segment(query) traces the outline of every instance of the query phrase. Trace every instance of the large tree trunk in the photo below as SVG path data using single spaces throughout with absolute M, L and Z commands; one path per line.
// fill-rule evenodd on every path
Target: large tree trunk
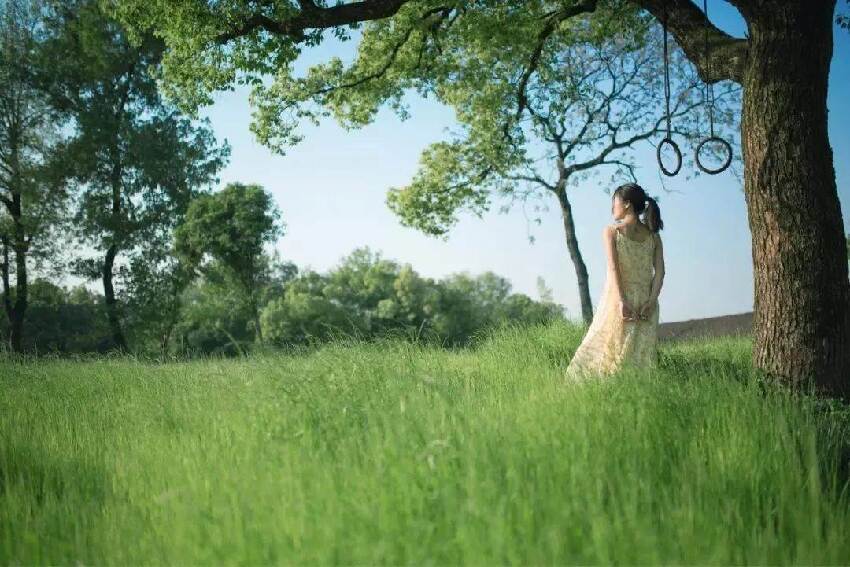
M 589 324 L 593 317 L 593 311 L 589 289 L 589 282 L 587 269 L 578 245 L 571 206 L 566 193 L 565 183 L 558 183 L 556 193 L 562 213 L 566 243 L 577 277 L 583 320 Z
M 102 277 L 107 314 L 112 334 L 113 341 L 118 349 L 125 352 L 128 348 L 122 331 L 120 318 L 116 302 L 113 284 L 113 271 L 114 261 L 117 254 L 117 246 L 113 244 L 108 248 L 104 259 Z
M 754 268 L 754 334 L 753 359 L 755 366 L 781 381 L 798 387 L 814 377 L 814 385 L 821 391 L 850 397 L 850 289 L 841 211 L 837 194 L 832 152 L 828 141 L 826 100 L 829 69 L 833 49 L 832 34 L 834 1 L 775 3 L 770 9 L 756 10 L 748 17 L 750 34 L 748 63 L 743 76 L 744 90 L 742 128 L 746 200 L 751 231 Z

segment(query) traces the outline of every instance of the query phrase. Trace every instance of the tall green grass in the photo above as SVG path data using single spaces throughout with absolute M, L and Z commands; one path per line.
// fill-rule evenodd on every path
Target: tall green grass
M 847 410 L 806 396 L 792 396 L 761 384 L 750 369 L 747 338 L 662 345 L 662 367 L 651 375 L 627 369 L 611 379 L 581 384 L 566 383 L 560 378 L 583 333 L 580 327 L 559 323 L 538 327 L 501 329 L 471 349 L 452 351 L 396 340 L 367 344 L 341 342 L 300 354 L 264 354 L 236 360 L 215 359 L 157 364 L 112 358 L 80 362 L 56 360 L 0 363 L 0 562 L 6 564 L 137 563 L 288 564 L 344 563 L 487 564 L 620 563 L 779 564 L 850 564 L 850 499 L 847 468 L 850 425 Z

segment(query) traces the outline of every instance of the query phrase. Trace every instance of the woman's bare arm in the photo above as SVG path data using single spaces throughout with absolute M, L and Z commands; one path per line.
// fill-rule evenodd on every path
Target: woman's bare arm
M 612 281 L 616 289 L 616 292 L 621 301 L 625 301 L 622 291 L 620 272 L 616 250 L 615 239 L 616 235 L 615 233 L 616 229 L 610 225 L 606 225 L 603 229 L 603 241 L 606 252 L 609 272 L 613 275 Z
M 656 233 L 652 235 L 656 239 L 656 243 L 654 255 L 654 273 L 652 281 L 652 285 L 650 295 L 650 302 L 658 299 L 665 275 L 665 268 L 663 252 L 663 246 L 660 236 Z

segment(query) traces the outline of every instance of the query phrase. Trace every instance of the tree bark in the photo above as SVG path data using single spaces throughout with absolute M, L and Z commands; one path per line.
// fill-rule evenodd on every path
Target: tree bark
M 127 351 L 127 344 L 121 326 L 121 322 L 115 297 L 113 282 L 113 272 L 114 262 L 119 250 L 118 241 L 123 231 L 120 227 L 122 222 L 121 211 L 122 167 L 120 157 L 115 157 L 111 173 L 112 198 L 111 209 L 111 225 L 112 235 L 104 259 L 102 270 L 102 279 L 106 310 L 114 344 L 122 352 Z M 114 151 L 116 156 L 120 156 L 118 140 L 115 141 Z M 124 103 L 127 93 L 118 108 L 123 111 Z
M 126 341 L 121 327 L 121 323 L 115 296 L 113 284 L 113 270 L 114 262 L 118 249 L 116 245 L 112 243 L 108 248 L 104 259 L 102 277 L 106 309 L 114 343 L 120 351 L 127 351 L 127 346 Z
M 555 191 L 562 213 L 566 244 L 575 270 L 578 284 L 583 320 L 589 324 L 593 318 L 593 309 L 590 296 L 588 272 L 578 245 L 571 206 L 566 193 L 565 183 L 561 182 Z
M 15 258 L 15 293 L 14 302 L 10 297 L 9 264 L 9 243 L 7 237 L 3 238 L 3 253 L 4 257 L 2 277 L 3 277 L 4 306 L 10 325 L 9 346 L 12 351 L 18 353 L 22 352 L 22 341 L 25 315 L 28 304 L 28 300 L 27 243 L 21 217 L 22 207 L 22 200 L 20 192 L 15 191 L 8 203 L 7 209 L 13 221 L 13 230 L 11 248 Z
M 3 294 L 3 308 L 9 322 L 11 322 L 13 314 L 13 309 L 11 297 L 10 273 L 9 246 L 7 235 L 3 234 L 0 238 L 2 240 L 3 256 L 3 262 L 0 271 L 0 276 L 2 276 Z M 9 345 L 11 348 L 11 342 L 9 337 Z
M 850 397 L 850 291 L 841 211 L 837 193 L 832 151 L 828 141 L 826 103 L 829 68 L 833 50 L 832 23 L 835 0 L 804 3 L 788 2 L 754 13 L 750 20 L 749 60 L 743 79 L 742 141 L 745 164 L 744 183 L 751 235 L 754 270 L 754 326 L 753 363 L 767 374 L 793 386 L 812 385 L 822 392 Z
M 26 244 L 23 234 L 24 230 L 17 221 L 15 229 L 16 234 L 14 247 L 16 267 L 16 276 L 15 299 L 10 322 L 10 346 L 13 352 L 21 353 L 23 349 L 22 342 L 25 313 L 28 305 L 28 277 L 26 261 Z
M 256 268 L 252 268 L 252 272 L 249 277 L 248 291 L 249 297 L 249 304 L 253 319 L 253 323 L 255 327 L 255 341 L 262 345 L 264 343 L 260 321 L 260 309 L 259 305 L 256 272 Z

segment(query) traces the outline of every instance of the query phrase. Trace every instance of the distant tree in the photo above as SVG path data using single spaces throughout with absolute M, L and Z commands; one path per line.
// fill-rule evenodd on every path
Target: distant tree
M 179 301 L 179 317 L 172 333 L 175 347 L 185 352 L 216 353 L 231 355 L 248 352 L 255 340 L 254 320 L 242 286 L 236 285 L 229 269 L 219 261 L 213 260 L 205 267 L 203 276 L 193 282 L 181 295 Z M 257 279 L 259 305 L 262 310 L 269 302 L 285 293 L 290 282 L 297 274 L 298 270 L 294 264 L 282 260 L 276 251 L 273 255 L 261 254 Z
M 526 323 L 537 323 L 563 317 L 563 309 L 553 302 L 544 301 L 536 302 L 524 294 L 511 293 L 512 284 L 505 278 L 489 271 L 476 276 L 465 273 L 454 274 L 438 281 L 439 299 L 438 307 L 431 323 L 438 335 L 447 343 L 453 345 L 466 344 L 479 331 L 509 322 Z
M 411 268 L 383 258 L 368 248 L 358 248 L 342 260 L 339 265 L 324 275 L 308 270 L 291 282 L 283 295 L 271 301 L 263 311 L 261 322 L 273 342 L 280 344 L 295 344 L 315 340 L 325 340 L 341 334 L 358 336 L 364 338 L 380 335 L 392 330 L 409 330 L 419 328 L 426 316 L 429 301 L 436 299 L 430 285 L 416 274 Z
M 545 280 L 542 276 L 538 276 L 536 282 L 537 290 L 540 301 L 545 302 L 554 302 L 554 293 L 552 289 L 546 284 Z
M 113 343 L 121 350 L 128 348 L 123 325 L 127 289 L 143 290 L 145 283 L 126 281 L 134 276 L 151 275 L 138 264 L 148 259 L 164 257 L 170 244 L 172 230 L 185 212 L 192 197 L 204 186 L 213 182 L 230 152 L 227 145 L 218 146 L 209 125 L 195 124 L 161 99 L 154 76 L 163 52 L 162 42 L 147 34 L 138 45 L 131 44 L 121 25 L 103 13 L 96 0 L 53 0 L 45 26 L 49 37 L 42 49 L 44 64 L 42 82 L 51 95 L 51 104 L 71 120 L 74 130 L 69 149 L 73 165 L 72 172 L 80 187 L 75 218 L 75 231 L 80 243 L 95 248 L 101 254 L 99 258 L 80 258 L 72 264 L 75 274 L 102 282 Z M 122 255 L 137 268 L 133 271 L 118 263 Z
M 182 293 L 182 305 L 180 317 L 175 329 L 175 336 L 178 342 L 178 349 L 188 354 L 199 353 L 216 353 L 228 355 L 245 354 L 257 338 L 252 326 L 253 317 L 241 286 L 233 285 L 233 280 L 227 273 L 227 269 L 219 261 L 212 261 L 206 267 L 205 273 Z
M 186 265 L 162 247 L 147 247 L 131 258 L 127 283 L 127 329 L 132 343 L 147 351 L 149 343 L 154 343 L 163 357 L 169 353 L 174 331 L 180 321 L 183 293 L 193 280 L 193 275 Z
M 209 272 L 207 260 L 211 258 L 217 261 L 241 292 L 241 296 L 253 322 L 253 332 L 256 340 L 262 343 L 263 339 L 259 317 L 262 276 L 261 271 L 264 246 L 273 242 L 284 233 L 284 227 L 280 220 L 280 213 L 271 196 L 261 186 L 254 184 L 231 183 L 219 192 L 200 195 L 190 204 L 185 219 L 175 232 L 175 251 L 183 262 L 197 273 Z
M 450 345 L 466 345 L 478 331 L 506 322 L 539 322 L 563 316 L 561 308 L 553 303 L 536 302 L 524 295 L 511 293 L 511 285 L 508 280 L 490 272 L 474 277 L 467 274 L 455 274 L 438 281 L 420 276 L 409 264 L 402 265 L 366 248 L 358 248 L 342 260 L 339 265 L 324 275 L 309 270 L 291 281 L 283 295 L 271 301 L 262 311 L 261 321 L 266 339 L 277 344 L 298 344 L 313 341 L 324 341 L 340 335 L 351 335 L 366 339 L 394 334 L 427 339 Z
M 81 284 L 68 290 L 44 278 L 36 277 L 30 282 L 28 291 L 27 332 L 22 338 L 22 350 L 34 353 L 76 353 L 103 352 L 110 346 L 110 342 L 104 338 L 108 335 L 108 322 L 102 317 L 103 305 L 103 296 L 92 292 Z M 0 333 L 7 334 L 9 329 L 8 321 L 0 319 Z
M 315 341 L 324 341 L 338 335 L 352 335 L 364 337 L 366 333 L 366 321 L 349 305 L 343 305 L 330 294 L 327 278 L 311 269 L 301 273 L 288 287 L 282 296 L 271 300 L 261 313 L 261 321 L 264 337 L 271 343 L 278 345 L 304 344 Z
M 14 351 L 22 351 L 25 317 L 29 304 L 29 272 L 32 262 L 49 257 L 55 250 L 55 231 L 63 216 L 67 193 L 61 173 L 62 140 L 60 119 L 33 78 L 39 71 L 40 60 L 37 54 L 44 39 L 40 25 L 45 10 L 44 3 L 38 0 L 6 0 L 0 4 L 0 206 L 0 245 L 2 252 L 0 271 L 2 278 L 4 310 L 9 323 L 9 346 Z

